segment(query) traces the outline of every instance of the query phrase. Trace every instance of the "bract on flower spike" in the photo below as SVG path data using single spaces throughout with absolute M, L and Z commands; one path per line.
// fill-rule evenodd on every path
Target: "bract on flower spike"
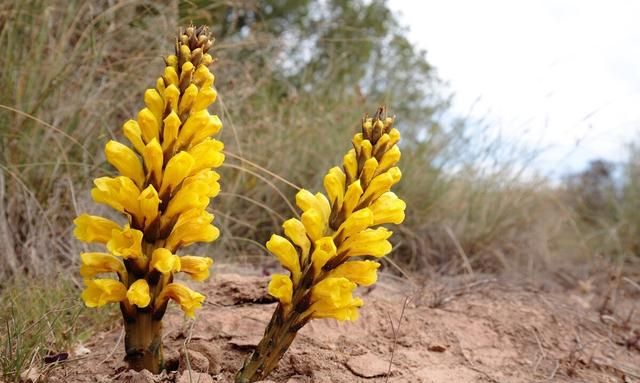
M 94 201 L 111 207 L 124 215 L 128 221 L 123 225 L 103 217 L 82 214 L 75 221 L 75 235 L 80 241 L 100 243 L 106 246 L 108 253 L 83 253 L 81 272 L 87 287 L 81 296 L 88 307 L 99 307 L 108 303 L 119 303 L 124 320 L 126 360 L 130 368 L 158 373 L 163 368 L 162 349 L 162 319 L 170 299 L 175 301 L 188 317 L 192 317 L 205 299 L 203 295 L 173 280 L 175 273 L 183 272 L 194 280 L 202 281 L 208 278 L 212 259 L 205 257 L 175 255 L 179 249 L 193 243 L 214 241 L 220 233 L 211 223 L 214 217 L 206 211 L 209 201 L 219 193 L 219 175 L 213 170 L 224 162 L 223 143 L 210 137 L 221 130 L 221 122 L 217 116 L 209 114 L 208 108 L 215 100 L 214 77 L 208 69 L 213 60 L 209 52 L 213 42 L 207 28 L 190 26 L 180 33 L 176 40 L 175 53 L 166 57 L 164 74 L 157 80 L 155 89 L 148 89 L 144 94 L 144 107 L 135 118 L 124 123 L 123 132 L 132 147 L 116 141 L 109 141 L 105 147 L 106 160 L 121 174 L 115 177 L 98 177 L 91 193 Z M 94 277 L 109 272 L 118 279 Z
M 380 225 L 399 224 L 404 220 L 405 202 L 389 190 L 400 180 L 401 172 L 396 166 L 401 154 L 397 145 L 400 135 L 393 125 L 393 118 L 386 117 L 384 109 L 380 107 L 374 118 L 363 118 L 362 131 L 353 137 L 353 147 L 344 158 L 343 167 L 331 168 L 324 178 L 325 194 L 300 190 L 296 196 L 296 203 L 302 211 L 300 220 L 294 218 L 283 222 L 284 236 L 273 235 L 266 245 L 290 274 L 274 274 L 268 286 L 268 293 L 278 299 L 279 303 L 258 346 L 247 358 L 235 378 L 235 383 L 249 383 L 265 379 L 277 365 L 300 329 L 312 319 L 329 318 L 340 320 L 356 320 L 363 300 L 352 295 L 357 286 L 370 286 L 376 282 L 379 263 L 368 258 L 381 258 L 393 249 L 388 239 L 393 233 Z

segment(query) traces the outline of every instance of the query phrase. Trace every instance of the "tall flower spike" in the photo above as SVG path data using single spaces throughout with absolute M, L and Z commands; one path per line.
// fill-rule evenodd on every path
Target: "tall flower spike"
M 391 245 L 388 240 L 392 232 L 378 225 L 393 223 L 398 225 L 403 221 L 406 204 L 389 189 L 400 180 L 401 174 L 396 165 L 400 158 L 400 151 L 397 145 L 400 135 L 397 129 L 393 128 L 393 118 L 387 117 L 381 107 L 374 118 L 363 118 L 361 132 L 354 136 L 352 149 L 345 155 L 343 166 L 330 169 L 324 180 L 325 194 L 301 190 L 296 197 L 297 206 L 302 210 L 301 220 L 289 219 L 283 225 L 285 238 L 274 234 L 266 245 L 290 275 L 274 274 L 268 288 L 269 294 L 278 299 L 279 303 L 260 343 L 234 378 L 236 383 L 247 383 L 262 380 L 275 368 L 300 329 L 312 319 L 329 318 L 340 320 L 356 320 L 363 300 L 352 295 L 357 286 L 370 286 L 376 282 L 379 263 L 365 258 L 379 258 L 391 252 Z
M 209 113 L 208 108 L 215 100 L 217 93 L 213 87 L 214 77 L 207 67 L 214 61 L 209 52 L 212 40 L 206 27 L 187 27 L 176 39 L 175 54 L 165 57 L 165 69 L 154 88 L 144 91 L 144 106 L 134 118 L 124 123 L 122 132 L 131 145 L 109 140 L 105 147 L 106 160 L 120 173 L 115 177 L 102 177 L 95 180 L 92 195 L 95 202 L 104 204 L 125 215 L 128 222 L 123 225 L 102 217 L 83 214 L 76 219 L 74 234 L 80 241 L 104 244 L 110 253 L 83 253 L 81 273 L 87 286 L 82 296 L 87 306 L 98 307 L 108 303 L 119 303 L 125 322 L 126 360 L 134 370 L 146 369 L 158 373 L 162 367 L 162 352 L 161 321 L 169 300 L 173 300 L 191 318 L 204 301 L 204 296 L 174 281 L 174 273 L 183 272 L 196 281 L 203 281 L 208 277 L 212 259 L 205 257 L 177 256 L 178 249 L 196 242 L 209 242 L 218 238 L 219 230 L 212 225 L 213 216 L 206 211 L 209 201 L 219 193 L 219 175 L 213 170 L 224 162 L 223 143 L 210 137 L 219 132 L 222 126 L 218 117 Z M 112 273 L 117 279 L 93 279 L 99 274 Z

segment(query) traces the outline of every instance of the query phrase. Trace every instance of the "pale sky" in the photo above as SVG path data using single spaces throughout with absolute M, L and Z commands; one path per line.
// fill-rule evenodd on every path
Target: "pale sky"
M 633 140 L 640 141 L 640 1 L 630 0 L 538 0 L 534 1 L 494 0 L 389 0 L 390 8 L 398 12 L 402 23 L 410 28 L 409 38 L 420 47 L 426 49 L 429 62 L 436 67 L 440 77 L 449 83 L 449 89 L 455 93 L 454 109 L 465 116 L 472 107 L 472 117 L 482 117 L 502 135 L 534 147 L 547 147 L 535 165 L 540 169 L 557 175 L 581 168 L 590 159 L 600 157 L 615 161 L 624 160 L 626 144 Z

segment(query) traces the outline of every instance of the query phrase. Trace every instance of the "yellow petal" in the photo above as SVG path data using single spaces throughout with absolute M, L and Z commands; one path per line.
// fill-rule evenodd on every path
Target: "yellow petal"
M 197 111 L 205 109 L 210 105 L 216 100 L 217 92 L 213 88 L 209 87 L 205 87 L 198 93 L 194 103 L 192 107 L 192 111 Z
M 297 219 L 293 218 L 288 220 L 283 223 L 284 233 L 294 244 L 302 249 L 302 259 L 305 259 L 308 255 L 310 250 L 311 244 L 307 236 L 305 228 L 301 221 Z
M 74 220 L 75 228 L 73 233 L 77 239 L 91 244 L 92 242 L 106 244 L 111 237 L 112 230 L 116 229 L 120 229 L 120 227 L 117 223 L 102 217 L 85 214 L 82 214 Z
M 381 265 L 375 261 L 365 260 L 363 261 L 349 261 L 340 265 L 329 273 L 329 277 L 337 278 L 344 277 L 359 285 L 365 286 L 369 286 L 373 284 L 377 281 L 377 270 Z
M 212 170 L 206 169 L 208 170 L 203 170 L 186 178 L 183 182 L 182 188 L 188 188 L 190 184 L 196 182 L 204 182 L 208 187 L 208 191 L 206 194 L 210 199 L 218 195 L 220 191 L 220 185 L 217 181 L 220 179 L 220 175 L 216 172 Z
M 171 66 L 172 67 L 177 68 L 178 60 L 177 56 L 175 55 L 169 55 L 165 58 L 165 62 L 167 66 Z
M 391 171 L 393 169 L 398 169 L 393 167 L 392 169 L 373 178 L 370 184 L 365 191 L 360 200 L 365 204 L 370 203 L 374 201 L 381 195 L 389 191 L 392 185 L 394 185 L 397 181 L 394 182 L 394 176 Z
M 365 256 L 382 257 L 389 253 L 392 249 L 391 243 L 387 240 L 392 234 L 392 232 L 382 227 L 375 229 L 367 229 L 348 238 L 340 245 L 339 253 L 345 253 L 349 256 Z
M 323 236 L 326 229 L 327 223 L 324 218 L 322 213 L 315 209 L 310 209 L 303 213 L 301 217 L 301 221 L 304 226 L 308 236 L 313 242 L 319 239 Z
M 204 281 L 209 277 L 210 273 L 210 268 L 213 263 L 212 259 L 207 257 L 191 256 L 181 256 L 180 259 L 180 271 L 187 274 L 193 279 L 197 281 Z
M 281 265 L 292 273 L 294 282 L 299 280 L 301 271 L 297 252 L 293 245 L 285 238 L 274 234 L 266 244 L 267 249 L 278 259 Z
M 342 238 L 347 238 L 364 230 L 369 227 L 373 225 L 374 219 L 373 212 L 368 208 L 364 208 L 366 209 L 361 209 L 351 214 L 343 223 L 338 230 Z
M 194 113 L 191 113 L 180 130 L 177 142 L 180 147 L 187 146 L 191 141 L 194 135 L 199 131 L 204 130 L 209 122 L 210 116 L 209 112 L 205 109 Z
M 108 303 L 119 302 L 123 301 L 126 297 L 127 288 L 121 282 L 110 279 L 98 279 L 94 280 L 85 280 L 86 288 L 82 294 L 82 298 L 87 307 L 100 307 Z
M 141 132 L 140 128 L 138 124 L 135 120 L 129 120 L 123 125 L 123 129 L 124 135 L 131 143 L 138 153 L 143 153 L 144 147 L 145 146 L 142 140 Z
M 311 299 L 313 303 L 312 304 L 311 311 L 317 311 L 321 307 L 324 309 L 335 309 L 347 307 L 353 304 L 354 299 L 352 295 L 353 291 L 357 286 L 356 284 L 343 277 L 338 278 L 326 278 L 316 284 L 312 289 Z
M 178 304 L 188 317 L 193 318 L 195 317 L 195 310 L 201 307 L 203 302 L 204 302 L 205 296 L 197 292 L 196 292 L 181 284 L 173 282 L 175 283 L 169 283 L 161 292 L 156 300 L 156 305 L 161 305 L 168 299 L 172 299 Z
M 128 147 L 116 141 L 110 140 L 105 147 L 105 153 L 107 161 L 112 165 L 124 176 L 131 178 L 138 186 L 142 186 L 144 182 L 144 172 L 139 157 Z
M 179 116 L 173 111 L 164 119 L 163 141 L 162 144 L 162 150 L 166 151 L 173 147 L 173 145 L 177 139 L 179 130 L 181 123 Z
M 204 63 L 204 57 L 208 56 L 206 53 L 203 57 L 203 64 L 199 65 L 194 73 L 193 79 L 195 84 L 199 86 L 204 88 L 211 87 L 214 81 L 214 76 L 207 67 Z
M 191 110 L 192 105 L 198 93 L 198 87 L 194 84 L 190 84 L 185 90 L 180 100 L 179 105 L 179 114 L 182 115 L 187 112 Z
M 143 190 L 138 198 L 140 206 L 141 213 L 144 218 L 144 224 L 147 228 L 158 216 L 158 209 L 160 202 L 160 200 L 157 192 L 153 186 L 149 185 L 145 190 Z
M 149 266 L 153 271 L 154 269 L 164 274 L 180 271 L 181 269 L 180 261 L 179 257 L 167 249 L 163 248 L 158 248 L 153 251 L 151 261 Z
M 88 252 L 80 254 L 82 262 L 80 273 L 83 278 L 92 278 L 101 273 L 115 272 L 122 275 L 126 274 L 126 270 L 122 260 L 112 255 L 107 253 Z
M 142 249 L 142 245 L 143 233 L 138 230 L 127 227 L 122 230 L 112 230 L 112 237 L 107 244 L 107 249 L 113 254 L 128 259 L 128 258 L 135 259 L 142 257 L 143 254 Z
M 376 175 L 380 174 L 387 171 L 393 167 L 397 164 L 401 157 L 401 152 L 397 146 L 393 146 L 391 149 L 384 153 L 376 171 Z
M 299 208 L 304 212 L 308 211 L 311 209 L 315 209 L 322 214 L 323 221 L 328 221 L 331 212 L 331 208 L 329 202 L 325 196 L 321 193 L 317 193 L 314 195 L 305 189 L 301 189 L 296 195 L 296 203 Z
M 181 68 L 180 79 L 181 88 L 185 84 L 191 82 L 191 77 L 194 69 L 194 65 L 189 61 L 185 61 Z
M 365 161 L 360 179 L 365 188 L 367 187 L 372 180 L 376 171 L 378 167 L 378 162 L 374 156 Z
M 370 207 L 371 211 L 373 212 L 374 218 L 373 226 L 377 225 L 389 223 L 399 224 L 403 222 L 405 215 L 406 203 L 402 200 L 393 192 L 388 192 L 381 195 Z
M 342 207 L 343 199 L 344 201 L 346 176 L 339 167 L 335 167 L 330 169 L 328 173 L 324 179 L 324 186 L 329 200 L 333 209 L 338 210 Z
M 332 237 L 324 237 L 314 242 L 315 246 L 314 251 L 312 255 L 312 260 L 314 268 L 317 273 L 322 269 L 329 260 L 336 256 L 337 250 L 334 242 Z
M 219 229 L 210 224 L 214 218 L 212 214 L 194 209 L 183 213 L 179 217 L 168 238 L 165 246 L 169 249 L 175 252 L 180 246 L 187 246 L 195 242 L 210 242 L 216 240 L 219 236 Z
M 363 190 L 359 179 L 348 186 L 344 199 L 342 210 L 345 216 L 349 216 L 357 206 L 363 193 Z
M 279 274 L 275 274 L 271 276 L 271 280 L 268 285 L 268 293 L 279 300 L 283 304 L 287 305 L 291 303 L 292 299 L 293 289 L 293 285 L 291 279 L 286 275 Z
M 146 89 L 144 96 L 144 102 L 147 107 L 153 114 L 157 121 L 161 121 L 163 117 L 164 107 L 164 101 L 162 97 L 156 89 Z
M 214 139 L 208 138 L 189 149 L 188 153 L 194 158 L 195 162 L 193 167 L 191 170 L 191 175 L 201 170 L 211 168 L 216 168 L 222 165 L 225 157 L 222 151 L 224 147 L 223 143 Z
M 149 304 L 151 299 L 149 285 L 145 279 L 139 279 L 132 283 L 126 294 L 126 297 L 130 304 L 135 305 L 141 308 L 147 307 Z
M 166 84 L 177 86 L 179 85 L 179 79 L 177 73 L 176 68 L 175 68 L 171 66 L 166 66 L 168 67 L 165 67 L 164 75 L 163 76 Z
M 172 197 L 165 211 L 165 217 L 172 217 L 188 210 L 195 209 L 203 210 L 208 206 L 209 202 L 208 194 L 210 189 L 209 185 L 202 181 L 194 181 L 183 187 Z
M 400 132 L 395 128 L 393 128 L 389 133 L 390 140 L 388 145 L 391 146 L 391 145 L 395 145 L 400 139 Z
M 146 169 L 154 183 L 158 183 L 162 180 L 163 157 L 163 152 L 161 147 L 159 143 L 156 139 L 152 139 L 145 147 L 143 151 L 143 157 Z
M 94 180 L 95 187 L 92 189 L 91 194 L 95 202 L 104 204 L 111 207 L 116 210 L 122 212 L 126 212 L 139 219 L 141 218 L 139 211 L 139 205 L 137 201 L 140 191 L 133 181 L 129 177 L 119 176 L 114 178 L 106 177 L 98 178 Z
M 351 149 L 344 157 L 343 162 L 343 168 L 346 175 L 347 183 L 350 183 L 357 179 L 358 166 L 355 149 Z
M 171 84 L 164 90 L 165 108 L 169 108 L 170 111 L 178 112 L 178 101 L 180 97 L 180 91 L 176 85 Z
M 159 193 L 160 195 L 164 195 L 167 190 L 171 192 L 178 186 L 191 171 L 194 164 L 194 160 L 192 156 L 185 151 L 181 151 L 171 158 L 168 162 L 164 171 L 162 182 Z
M 160 122 L 154 115 L 152 111 L 147 108 L 143 108 L 138 114 L 137 119 L 142 135 L 144 142 L 149 143 L 153 139 L 159 140 L 159 132 Z
M 195 133 L 191 139 L 191 145 L 195 145 L 201 142 L 207 138 L 218 133 L 222 128 L 222 123 L 217 115 L 209 116 L 209 119 L 203 129 L 199 130 Z

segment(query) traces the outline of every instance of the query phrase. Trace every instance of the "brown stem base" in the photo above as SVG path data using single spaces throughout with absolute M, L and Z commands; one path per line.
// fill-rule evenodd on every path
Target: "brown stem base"
M 278 363 L 293 341 L 298 331 L 301 326 L 296 325 L 299 316 L 292 312 L 287 317 L 282 306 L 279 304 L 270 321 L 266 329 L 262 339 L 256 348 L 252 353 L 245 361 L 242 368 L 238 372 L 235 377 L 235 383 L 250 383 L 263 380 L 275 369 Z
M 155 374 L 160 373 L 163 368 L 162 324 L 160 320 L 155 320 L 150 313 L 142 312 L 138 311 L 133 317 L 125 321 L 125 348 L 126 354 L 125 359 L 129 368 L 138 371 L 146 369 Z

